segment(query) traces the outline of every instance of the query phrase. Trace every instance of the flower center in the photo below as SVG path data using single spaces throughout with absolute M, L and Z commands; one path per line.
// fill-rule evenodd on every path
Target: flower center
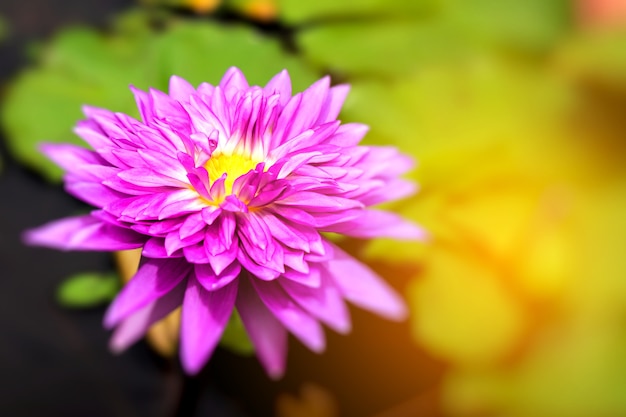
M 229 155 L 221 153 L 217 155 L 213 154 L 204 167 L 207 169 L 211 184 L 221 177 L 225 172 L 227 175 L 225 181 L 225 195 L 231 195 L 234 181 L 241 176 L 247 173 L 251 170 L 255 168 L 258 162 L 245 155 L 237 154 Z

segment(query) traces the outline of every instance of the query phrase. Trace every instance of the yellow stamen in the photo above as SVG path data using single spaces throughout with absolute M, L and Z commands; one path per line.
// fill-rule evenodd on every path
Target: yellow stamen
M 259 162 L 254 160 L 247 156 L 238 154 L 226 155 L 228 154 L 219 153 L 221 154 L 213 154 L 206 164 L 205 167 L 208 172 L 211 184 L 221 177 L 224 173 L 228 174 L 225 180 L 225 196 L 232 194 L 232 190 L 233 184 L 236 179 L 254 169 Z

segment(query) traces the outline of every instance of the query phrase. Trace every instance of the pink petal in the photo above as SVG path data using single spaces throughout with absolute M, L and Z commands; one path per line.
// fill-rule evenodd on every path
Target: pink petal
M 292 88 L 291 85 L 291 81 L 287 70 L 283 70 L 272 78 L 267 84 L 264 89 L 266 95 L 279 94 L 281 107 L 285 105 L 291 97 Z
M 105 327 L 111 328 L 135 312 L 168 293 L 189 274 L 190 269 L 187 263 L 179 258 L 173 259 L 142 258 L 142 262 L 136 274 L 124 287 L 109 307 L 105 315 L 104 322 Z
M 363 207 L 363 204 L 358 201 L 334 196 L 329 196 L 319 193 L 304 191 L 293 194 L 276 202 L 276 204 L 293 207 L 303 208 L 312 213 L 321 212 L 344 210 Z
M 422 228 L 414 224 L 391 212 L 370 209 L 362 211 L 361 216 L 355 219 L 346 222 L 338 223 L 322 228 L 322 231 L 339 233 L 354 237 L 363 238 L 388 237 L 396 239 L 415 240 L 426 240 L 429 234 Z
M 367 125 L 356 123 L 347 123 L 347 124 L 340 125 L 333 135 L 326 143 L 341 146 L 347 147 L 352 146 L 356 146 L 362 139 L 369 130 L 369 128 Z
M 180 102 L 189 102 L 189 97 L 197 92 L 196 91 L 195 88 L 188 82 L 182 78 L 174 75 L 170 78 L 169 85 L 169 95 L 176 100 Z
M 136 89 L 133 85 L 130 88 L 135 98 L 137 106 L 139 110 L 141 116 L 144 123 L 149 123 L 152 119 L 154 117 L 154 113 L 152 103 L 148 94 L 142 90 Z
M 247 90 L 249 87 L 248 83 L 243 73 L 238 68 L 234 67 L 230 67 L 225 74 L 220 82 L 219 86 L 224 92 L 227 100 L 231 100 L 237 91 Z
M 110 347 L 113 352 L 118 353 L 126 349 L 140 339 L 152 325 L 166 316 L 182 304 L 184 294 L 186 286 L 182 281 L 173 289 L 160 298 L 140 309 L 120 323 L 115 330 L 110 342 Z
M 180 353 L 183 366 L 187 373 L 192 374 L 198 373 L 211 356 L 227 324 L 233 309 L 237 293 L 237 283 L 232 283 L 220 289 L 213 291 L 206 291 L 195 278 L 191 277 L 188 281 L 182 308 L 181 323 L 181 338 Z
M 281 287 L 277 282 L 251 279 L 252 284 L 260 298 L 266 306 L 282 324 L 311 350 L 320 353 L 325 349 L 325 337 L 319 322 L 297 305 Z
M 380 187 L 363 194 L 358 194 L 357 198 L 367 206 L 379 204 L 384 202 L 393 201 L 408 197 L 416 193 L 419 187 L 414 182 L 402 179 L 392 179 L 387 181 L 382 181 L 384 185 Z M 360 191 L 357 189 L 356 194 Z
M 403 300 L 385 281 L 366 266 L 348 255 L 333 244 L 327 243 L 327 250 L 334 254 L 333 258 L 326 263 L 320 265 L 325 269 L 321 271 L 324 277 L 330 279 L 335 283 L 345 299 L 360 307 L 392 320 L 404 320 L 407 316 L 407 309 Z
M 314 268 L 305 273 L 290 269 L 286 269 L 285 273 L 281 274 L 283 278 L 288 279 L 303 285 L 314 288 L 319 288 L 321 284 L 321 273 L 318 268 Z
M 123 194 L 113 190 L 101 184 L 92 182 L 79 182 L 75 181 L 69 177 L 66 177 L 66 181 L 65 190 L 73 196 L 87 203 L 97 207 L 103 207 L 108 205 L 125 197 Z
M 107 165 L 105 160 L 100 157 L 96 152 L 71 144 L 59 144 L 45 143 L 40 145 L 40 149 L 45 155 L 62 168 L 67 171 L 72 172 L 79 170 L 85 165 Z
M 160 174 L 150 169 L 142 168 L 133 168 L 121 171 L 116 175 L 128 183 L 144 187 L 160 187 L 164 186 L 181 188 L 186 187 L 188 183 L 177 179 Z
M 303 308 L 333 329 L 340 333 L 348 333 L 351 328 L 349 313 L 340 293 L 331 281 L 327 280 L 321 284 L 319 288 L 312 288 L 308 286 L 302 285 L 288 279 L 279 279 L 278 281 L 289 296 L 297 302 Z
M 90 215 L 71 217 L 50 222 L 38 228 L 30 230 L 23 234 L 23 239 L 26 244 L 37 246 L 43 246 L 63 250 L 84 250 L 107 251 L 133 249 L 141 247 L 147 238 L 131 230 L 106 223 Z
M 239 250 L 238 246 L 238 242 L 233 241 L 230 247 L 225 249 L 221 252 L 214 255 L 208 256 L 208 261 L 215 272 L 215 273 L 219 274 L 229 266 L 237 257 Z M 204 248 L 205 252 L 207 252 L 205 244 Z
M 218 275 L 209 264 L 196 264 L 194 269 L 196 278 L 201 285 L 208 291 L 214 291 L 223 287 L 231 282 L 236 278 L 237 278 L 241 270 L 240 264 L 236 263 L 232 263 Z
M 286 141 L 312 127 L 314 123 L 317 119 L 328 92 L 330 81 L 330 77 L 324 77 L 313 84 L 304 91 L 296 111 L 291 114 L 285 111 L 280 117 L 279 124 L 281 119 L 286 119 L 287 128 L 283 134 L 283 141 Z
M 327 98 L 321 110 L 316 123 L 321 124 L 335 120 L 338 116 L 350 89 L 350 85 L 342 84 L 330 88 Z
M 287 350 L 287 332 L 285 328 L 274 316 L 263 303 L 253 289 L 247 279 L 241 279 L 236 304 L 244 326 L 255 348 L 256 354 L 269 376 L 274 379 L 278 379 L 283 376 L 285 369 Z

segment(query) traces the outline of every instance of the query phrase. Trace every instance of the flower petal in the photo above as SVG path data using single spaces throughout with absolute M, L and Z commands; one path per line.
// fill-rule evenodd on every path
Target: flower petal
M 181 282 L 173 289 L 160 298 L 143 307 L 127 318 L 122 321 L 116 328 L 110 341 L 110 349 L 116 353 L 120 353 L 139 340 L 153 324 L 165 317 L 182 304 L 186 286 L 184 282 Z
M 349 312 L 342 298 L 340 293 L 335 287 L 333 282 L 329 280 L 325 280 L 318 288 L 312 288 L 308 286 L 297 283 L 289 279 L 279 279 L 278 281 L 289 296 L 299 304 L 303 308 L 333 329 L 340 333 L 345 333 L 349 332 L 351 328 Z
M 107 251 L 134 249 L 142 246 L 147 238 L 129 229 L 116 226 L 102 221 L 90 215 L 71 217 L 50 222 L 38 228 L 24 232 L 23 239 L 28 245 L 41 246 L 63 250 L 84 250 Z
M 143 258 L 136 274 L 124 287 L 109 307 L 105 315 L 104 322 L 105 327 L 111 328 L 130 315 L 166 294 L 178 285 L 189 273 L 190 269 L 183 258 L 171 259 Z
M 188 281 L 182 308 L 181 323 L 181 338 L 180 353 L 183 366 L 187 373 L 192 374 L 198 373 L 211 356 L 225 328 L 233 309 L 237 293 L 237 281 L 214 291 L 208 291 L 192 276 Z
M 209 264 L 196 264 L 194 269 L 196 278 L 201 285 L 208 291 L 214 291 L 223 287 L 231 282 L 236 278 L 237 278 L 241 270 L 241 267 L 239 263 L 232 263 L 218 275 Z
M 236 305 L 244 326 L 255 348 L 256 354 L 269 376 L 274 379 L 278 379 L 282 377 L 284 373 L 287 353 L 287 332 L 285 328 L 268 309 L 259 298 L 255 291 L 251 286 L 247 279 L 242 279 L 240 282 Z
M 273 281 L 264 281 L 256 279 L 251 279 L 252 284 L 260 298 L 266 306 L 282 324 L 312 351 L 320 353 L 325 349 L 325 337 L 322 328 L 317 320 L 312 317 L 294 302 L 278 283 Z
M 417 240 L 426 240 L 428 236 L 427 232 L 419 226 L 405 220 L 401 217 L 388 211 L 371 210 L 363 210 L 361 214 L 358 218 L 349 221 L 334 224 L 321 229 L 327 232 L 333 232 L 360 238 L 388 237 L 396 239 Z
M 323 265 L 322 275 L 334 281 L 345 299 L 360 307 L 392 320 L 404 320 L 407 316 L 407 308 L 401 297 L 381 278 L 365 265 L 349 256 L 335 245 L 327 243 L 327 250 L 334 254 L 333 258 Z

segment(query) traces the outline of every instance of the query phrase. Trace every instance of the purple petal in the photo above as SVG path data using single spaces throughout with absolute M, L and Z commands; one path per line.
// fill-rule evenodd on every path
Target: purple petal
M 347 222 L 337 223 L 321 229 L 322 231 L 339 233 L 354 237 L 363 238 L 388 237 L 396 239 L 417 240 L 427 240 L 428 234 L 424 229 L 405 220 L 394 213 L 370 209 L 368 210 L 363 210 L 361 216 Z
M 148 123 L 153 119 L 154 115 L 152 104 L 149 95 L 145 92 L 141 90 L 137 89 L 132 85 L 130 88 L 135 98 L 137 106 L 139 110 L 141 116 L 144 123 Z
M 203 230 L 207 226 L 205 222 L 203 221 L 201 212 L 197 212 L 188 215 L 182 225 L 179 231 L 180 238 L 184 239 L 190 236 Z
M 283 248 L 284 256 L 284 262 L 285 266 L 291 268 L 295 271 L 307 274 L 310 272 L 309 266 L 307 262 L 304 258 L 305 254 L 304 252 L 295 250 L 291 250 L 287 248 Z
M 288 279 L 279 279 L 278 281 L 289 296 L 297 302 L 303 308 L 333 329 L 340 333 L 348 333 L 351 328 L 349 313 L 340 293 L 331 281 L 327 280 L 321 284 L 320 288 L 312 288 L 308 286 L 302 285 Z
M 201 216 L 204 222 L 208 225 L 212 225 L 213 223 L 221 213 L 222 210 L 218 207 L 212 206 L 207 206 L 201 210 Z
M 105 327 L 112 328 L 122 320 L 169 292 L 189 274 L 190 268 L 184 259 L 164 259 L 142 258 L 142 262 L 136 274 L 124 287 L 109 307 L 105 315 L 104 322 Z
M 59 144 L 45 143 L 40 146 L 40 150 L 49 158 L 66 171 L 73 172 L 81 169 L 82 166 L 87 165 L 107 165 L 106 161 L 99 156 L 96 152 L 71 144 Z
M 276 204 L 293 207 L 303 208 L 310 212 L 320 212 L 344 210 L 363 207 L 363 204 L 358 201 L 334 196 L 328 196 L 323 194 L 312 192 L 304 191 L 302 192 L 295 193 L 286 198 L 276 201 Z
M 179 257 L 183 255 L 168 254 L 165 248 L 165 239 L 158 237 L 149 238 L 143 247 L 142 256 L 153 258 L 164 258 Z
M 220 82 L 219 86 L 224 92 L 227 100 L 231 100 L 237 91 L 247 90 L 249 87 L 248 83 L 243 73 L 237 67 L 232 67 L 228 69 Z
M 223 287 L 231 282 L 236 278 L 237 278 L 241 270 L 240 264 L 236 263 L 232 263 L 218 275 L 216 274 L 211 266 L 207 264 L 196 264 L 194 269 L 196 278 L 201 285 L 208 291 L 214 291 Z
M 169 95 L 174 99 L 180 102 L 189 102 L 189 97 L 197 92 L 196 91 L 195 88 L 188 82 L 182 78 L 175 75 L 170 78 L 169 85 Z
M 258 278 L 262 280 L 269 281 L 276 279 L 283 271 L 278 271 L 270 268 L 265 265 L 261 265 L 257 263 L 249 256 L 245 250 L 237 250 L 237 259 L 244 268 L 253 275 Z
M 216 274 L 220 274 L 230 265 L 235 261 L 239 252 L 238 243 L 239 242 L 233 241 L 230 247 L 221 252 L 214 255 L 210 256 L 208 261 Z M 205 250 L 206 253 L 206 247 Z
M 214 291 L 206 291 L 193 276 L 188 281 L 182 308 L 181 323 L 181 340 L 180 351 L 182 363 L 187 373 L 192 374 L 198 373 L 211 356 L 226 326 L 233 309 L 237 293 L 237 286 L 236 282 Z
M 94 149 L 98 150 L 107 147 L 111 146 L 111 140 L 105 135 L 94 121 L 90 120 L 80 120 L 77 124 L 73 130 L 75 134 L 81 138 L 86 142 Z
M 352 258 L 333 244 L 327 243 L 327 250 L 334 254 L 333 258 L 325 264 L 321 264 L 323 276 L 331 280 L 335 283 L 345 299 L 360 307 L 392 320 L 404 320 L 407 316 L 407 309 L 403 300 L 392 288 L 387 285 L 383 279 L 362 263 Z
M 242 279 L 240 282 L 236 305 L 244 326 L 255 348 L 256 354 L 269 376 L 274 379 L 278 379 L 283 376 L 285 368 L 287 352 L 287 332 L 285 328 L 274 316 L 263 303 L 253 289 L 247 279 Z
M 292 88 L 291 85 L 291 81 L 287 70 L 283 70 L 272 78 L 267 84 L 264 89 L 267 95 L 278 94 L 280 98 L 280 102 L 281 106 L 285 105 L 291 97 Z
M 133 249 L 141 247 L 147 238 L 131 230 L 106 223 L 90 215 L 60 219 L 46 224 L 38 228 L 30 230 L 23 234 L 23 239 L 26 244 L 37 246 L 43 246 L 63 250 L 84 250 L 107 251 Z
M 362 194 L 357 187 L 354 198 L 357 198 L 367 206 L 374 205 L 389 201 L 392 201 L 408 197 L 416 193 L 419 187 L 414 182 L 402 179 L 393 179 L 386 181 L 380 181 L 382 185 Z
M 328 95 L 319 115 L 316 123 L 321 124 L 335 120 L 338 116 L 350 89 L 350 85 L 342 84 L 330 88 Z
M 178 231 L 171 232 L 166 236 L 164 244 L 166 251 L 168 255 L 172 254 L 178 250 L 183 248 L 187 246 L 196 244 L 202 241 L 205 234 L 203 230 L 201 230 L 196 233 L 185 238 L 186 239 L 181 239 Z
M 319 115 L 322 105 L 326 98 L 330 83 L 330 77 L 324 77 L 313 84 L 304 91 L 298 106 L 292 114 L 286 111 L 279 118 L 284 119 L 288 126 L 283 135 L 283 140 L 287 140 L 292 137 L 296 136 L 313 126 Z
M 265 305 L 284 326 L 307 346 L 312 351 L 320 353 L 325 349 L 325 337 L 320 323 L 295 303 L 277 282 L 251 279 L 251 282 L 257 293 Z
M 282 277 L 296 282 L 303 285 L 314 288 L 319 288 L 321 284 L 321 271 L 317 268 L 313 268 L 305 273 L 290 269 L 286 269 L 285 273 L 282 274 Z
M 140 309 L 120 323 L 115 330 L 110 341 L 110 347 L 113 352 L 117 353 L 121 352 L 139 340 L 153 324 L 165 317 L 182 304 L 184 292 L 185 294 L 185 283 L 181 282 L 173 289 L 160 298 Z
M 96 207 L 103 207 L 108 205 L 125 197 L 123 194 L 113 190 L 101 184 L 92 182 L 79 182 L 75 181 L 70 177 L 66 177 L 66 182 L 65 189 L 68 193 L 81 200 Z
M 209 263 L 209 257 L 204 246 L 203 242 L 193 245 L 183 247 L 183 253 L 188 262 L 195 264 Z
M 266 223 L 268 229 L 270 230 L 273 237 L 287 246 L 307 252 L 311 249 L 310 245 L 311 235 L 318 233 L 313 229 L 307 230 L 305 235 L 304 226 L 299 227 L 295 227 L 292 223 L 279 220 L 277 217 L 269 213 L 265 212 L 265 213 L 260 214 L 262 222 Z
M 132 168 L 127 170 L 121 171 L 117 174 L 118 177 L 131 184 L 144 187 L 160 187 L 164 186 L 182 188 L 186 187 L 188 183 L 177 179 L 160 174 L 150 169 L 142 168 Z
M 347 124 L 340 125 L 333 135 L 327 142 L 328 144 L 332 144 L 345 147 L 356 146 L 362 139 L 369 130 L 369 128 L 367 125 L 356 123 L 347 123 Z

